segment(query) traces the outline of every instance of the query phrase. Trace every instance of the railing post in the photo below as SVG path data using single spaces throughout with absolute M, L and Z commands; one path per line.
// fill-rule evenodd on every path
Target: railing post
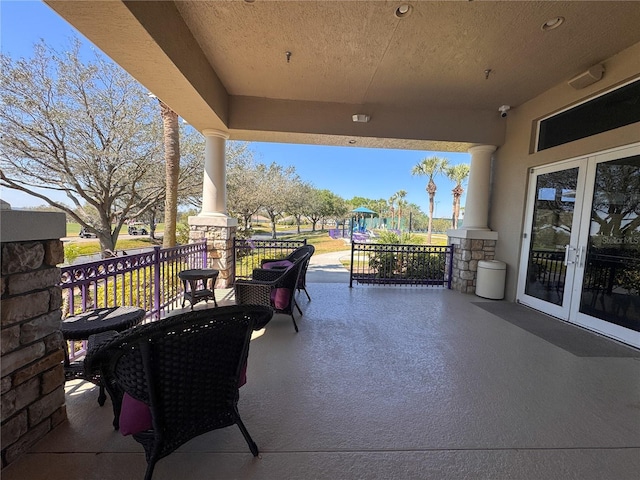
M 350 278 L 349 287 L 352 288 L 353 280 L 354 257 L 354 253 L 355 245 L 353 241 L 351 243 L 351 253 L 350 272 Z
M 160 264 L 161 266 L 160 257 L 160 246 L 154 246 L 154 260 L 153 264 L 154 270 L 154 304 L 153 309 L 156 320 L 160 320 L 160 299 L 161 279 Z
M 207 241 L 206 237 L 204 241 L 205 245 L 205 248 L 203 252 L 202 253 L 202 268 L 205 269 L 207 268 L 207 256 L 208 250 Z
M 449 245 L 449 257 L 448 280 L 447 285 L 448 289 L 451 289 L 453 271 L 454 249 L 454 244 Z

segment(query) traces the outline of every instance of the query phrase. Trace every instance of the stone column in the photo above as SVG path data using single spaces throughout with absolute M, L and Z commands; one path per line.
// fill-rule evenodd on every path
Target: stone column
M 490 145 L 481 145 L 470 148 L 471 160 L 470 172 L 465 207 L 464 219 L 462 228 L 455 230 L 448 230 L 449 244 L 454 244 L 454 255 L 452 277 L 452 289 L 465 293 L 475 293 L 477 274 L 477 268 L 479 260 L 493 260 L 495 256 L 495 249 L 498 237 L 497 233 L 490 230 L 488 225 L 491 167 L 491 156 L 497 147 Z
M 60 269 L 56 266 L 64 261 L 64 250 L 60 240 L 66 233 L 65 215 L 61 213 L 15 211 L 8 208 L 0 212 L 0 246 L 2 254 L 0 284 L 1 306 L 1 412 L 2 468 L 16 459 L 66 418 L 63 363 L 64 356 L 63 341 L 60 329 L 62 296 L 60 285 Z
M 203 185 L 202 210 L 198 216 L 193 216 L 188 218 L 190 229 L 189 239 L 191 243 L 207 240 L 208 248 L 208 267 L 218 269 L 220 272 L 215 285 L 220 288 L 227 288 L 232 284 L 234 271 L 234 257 L 233 244 L 237 228 L 237 219 L 228 217 L 226 207 L 226 170 L 225 151 L 226 141 L 229 137 L 228 133 L 213 129 L 206 129 L 202 132 L 205 137 L 205 159 Z

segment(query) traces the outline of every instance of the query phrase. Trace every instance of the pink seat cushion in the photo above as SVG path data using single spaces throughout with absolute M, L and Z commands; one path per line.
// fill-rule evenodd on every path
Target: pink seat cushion
M 291 294 L 290 290 L 286 288 L 277 288 L 272 290 L 270 295 L 271 301 L 275 309 L 280 310 L 286 309 L 288 307 Z
M 266 269 L 279 268 L 288 268 L 293 265 L 293 263 L 287 260 L 279 260 L 281 261 L 266 262 L 263 266 L 262 264 L 262 268 Z
M 122 435 L 132 435 L 152 428 L 151 412 L 149 406 L 143 402 L 132 397 L 128 393 L 124 393 L 119 420 L 119 429 Z

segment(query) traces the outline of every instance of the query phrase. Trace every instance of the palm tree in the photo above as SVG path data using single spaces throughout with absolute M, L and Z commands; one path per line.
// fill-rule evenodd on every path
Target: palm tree
M 446 174 L 448 178 L 456 183 L 456 185 L 452 191 L 453 195 L 453 203 L 452 226 L 453 229 L 457 229 L 460 210 L 460 200 L 464 190 L 462 187 L 462 183 L 468 178 L 470 171 L 470 166 L 467 164 L 457 164 L 447 169 Z
M 433 219 L 434 203 L 437 187 L 433 179 L 436 175 L 444 172 L 448 167 L 448 160 L 445 158 L 437 157 L 433 156 L 422 160 L 412 168 L 412 175 L 423 176 L 429 176 L 429 181 L 426 188 L 429 198 L 429 212 L 428 231 L 427 242 L 431 244 L 432 223 Z
M 178 115 L 162 101 L 158 99 L 160 107 L 163 124 L 164 151 L 165 157 L 166 192 L 165 207 L 165 222 L 163 238 L 163 248 L 171 247 L 176 245 L 177 203 L 179 175 L 180 169 L 180 151 L 179 134 Z
M 407 203 L 404 199 L 408 193 L 404 190 L 400 190 L 394 194 L 395 199 L 396 197 L 398 208 L 398 230 L 401 230 L 402 211 L 402 207 L 407 205 Z
M 391 221 L 389 226 L 391 230 L 392 228 L 393 230 L 394 222 L 394 213 L 395 211 L 394 206 L 396 198 L 395 194 L 389 198 L 388 202 L 389 206 L 389 210 L 391 218 Z

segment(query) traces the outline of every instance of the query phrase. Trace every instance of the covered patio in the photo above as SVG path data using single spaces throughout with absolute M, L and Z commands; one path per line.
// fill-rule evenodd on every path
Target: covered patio
M 539 142 L 542 122 L 624 88 L 640 86 L 640 2 L 415 2 L 400 4 L 384 1 L 335 2 L 197 1 L 151 2 L 46 0 L 47 4 L 205 136 L 202 211 L 189 219 L 191 241 L 212 240 L 208 259 L 229 287 L 237 222 L 226 209 L 225 146 L 226 139 L 470 153 L 471 165 L 463 229 L 447 232 L 454 247 L 453 291 L 316 284 L 296 336 L 289 321 L 276 318 L 250 348 L 249 383 L 241 390 L 240 413 L 264 455 L 254 460 L 236 429 L 213 432 L 194 441 L 157 465 L 155 478 L 342 478 L 636 479 L 640 470 L 640 363 L 637 350 L 581 329 L 579 324 L 640 347 L 640 332 L 580 312 L 580 291 L 586 263 L 576 257 L 593 245 L 590 213 L 596 168 L 625 160 L 631 167 L 640 161 L 638 117 L 586 133 L 550 146 Z M 2 213 L 2 401 L 3 479 L 39 479 L 142 478 L 145 462 L 141 447 L 111 429 L 111 409 L 96 406 L 96 393 L 85 385 L 63 384 L 58 263 L 62 263 L 63 214 L 7 211 Z M 537 190 L 532 171 L 541 178 L 570 168 L 581 172 L 581 195 L 574 195 L 574 238 L 554 241 L 565 254 L 566 294 L 561 311 L 547 301 L 539 308 L 569 324 L 520 307 L 527 297 L 530 226 Z M 506 263 L 505 303 L 483 300 L 473 296 L 478 262 L 495 258 Z M 637 254 L 637 229 L 612 239 Z M 625 111 L 601 116 L 619 120 Z M 552 185 L 560 193 L 578 189 Z M 636 302 L 639 294 L 628 292 L 628 301 Z
M 490 301 L 444 289 L 357 287 L 350 290 L 345 284 L 312 283 L 312 301 L 300 300 L 304 313 L 296 335 L 287 316 L 277 316 L 251 342 L 247 385 L 241 388 L 239 408 L 245 424 L 260 447 L 262 458 L 253 459 L 237 427 L 214 431 L 194 440 L 157 464 L 154 479 L 296 479 L 411 479 L 416 478 L 459 479 L 634 479 L 640 468 L 640 352 L 631 348 L 512 303 Z M 143 478 L 146 465 L 143 449 L 137 443 L 113 430 L 109 401 L 103 409 L 96 404 L 97 387 L 80 381 L 67 384 L 67 412 L 69 419 L 2 472 L 4 480 Z M 229 294 L 221 303 L 233 301 Z

